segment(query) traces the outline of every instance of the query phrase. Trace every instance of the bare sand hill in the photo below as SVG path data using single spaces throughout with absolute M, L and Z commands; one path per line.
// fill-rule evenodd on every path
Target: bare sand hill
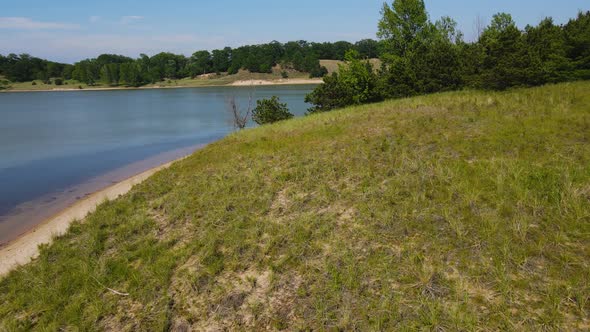
M 230 84 L 232 86 L 250 86 L 255 85 L 253 86 L 272 85 L 293 85 L 316 84 L 320 84 L 324 81 L 321 79 L 282 79 L 278 80 L 242 80 L 236 81 Z

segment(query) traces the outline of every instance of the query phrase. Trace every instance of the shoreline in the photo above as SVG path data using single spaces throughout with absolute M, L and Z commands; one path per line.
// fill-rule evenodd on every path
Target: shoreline
M 98 205 L 106 201 L 114 200 L 130 191 L 134 186 L 143 182 L 156 173 L 191 155 L 189 154 L 154 167 L 129 177 L 104 188 L 94 192 L 86 197 L 62 209 L 55 214 L 45 219 L 32 228 L 0 247 L 0 278 L 4 276 L 17 267 L 28 263 L 39 255 L 39 245 L 44 244 L 50 244 L 54 237 L 65 234 L 74 220 L 82 220 L 89 214 L 95 211 Z
M 109 87 L 99 88 L 97 87 L 80 89 L 76 88 L 31 89 L 12 89 L 0 90 L 0 93 L 15 93 L 38 92 L 73 92 L 96 91 L 136 90 L 167 89 L 205 88 L 210 87 L 237 87 L 260 86 L 270 86 L 293 85 L 318 85 L 323 83 L 323 79 L 291 79 L 269 80 L 253 80 L 239 80 L 225 84 L 207 84 L 199 85 L 177 86 L 153 86 L 131 87 Z

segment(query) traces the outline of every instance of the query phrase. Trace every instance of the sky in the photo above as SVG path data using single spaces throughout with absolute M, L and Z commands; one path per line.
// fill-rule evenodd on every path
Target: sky
M 129 0 L 74 1 L 70 0 L 22 0 L 16 1 L 2 0 L 0 15 L 0 54 L 25 53 L 55 61 L 72 63 L 87 58 L 91 58 L 103 53 L 113 53 L 136 57 L 141 53 L 151 55 L 164 51 L 189 55 L 196 51 L 277 41 L 303 40 L 320 42 L 344 40 L 354 42 L 366 38 L 376 39 L 377 25 L 384 0 L 308 0 L 288 1 L 266 0 L 218 0 L 214 1 L 194 0 L 171 0 L 163 1 Z M 541 19 L 551 15 L 557 23 L 564 23 L 576 16 L 580 10 L 590 10 L 590 0 L 425 0 L 431 21 L 446 15 L 455 18 L 468 41 L 476 36 L 475 21 L 478 16 L 488 23 L 495 12 L 509 12 L 520 27 L 537 24 Z

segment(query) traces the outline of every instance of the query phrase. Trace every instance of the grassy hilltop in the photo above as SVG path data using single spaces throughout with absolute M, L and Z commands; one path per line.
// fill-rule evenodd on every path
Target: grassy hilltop
M 337 330 L 414 330 L 419 328 L 445 330 L 585 330 L 590 324 L 590 81 L 497 93 L 455 92 L 380 103 L 310 116 L 233 134 L 161 172 L 116 201 L 105 203 L 82 223 L 74 223 L 69 233 L 43 249 L 40 258 L 0 280 L 0 330 L 177 330 Z M 129 296 L 114 294 L 109 288 Z

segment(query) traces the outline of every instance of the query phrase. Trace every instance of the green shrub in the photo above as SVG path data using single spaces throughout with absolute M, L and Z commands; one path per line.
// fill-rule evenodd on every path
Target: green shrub
M 377 90 L 378 77 L 376 75 L 370 62 L 361 60 L 357 51 L 350 51 L 346 53 L 346 65 L 339 65 L 338 73 L 334 72 L 332 75 L 324 77 L 324 83 L 315 88 L 311 93 L 307 95 L 305 101 L 314 105 L 307 113 L 314 113 L 327 111 L 352 105 L 357 105 L 374 102 L 378 101 L 382 99 Z
M 252 115 L 253 119 L 256 123 L 260 125 L 267 124 L 289 119 L 295 116 L 291 113 L 290 113 L 285 103 L 280 103 L 278 96 L 274 96 L 270 99 L 257 100 L 257 107 L 253 110 Z
M 283 71 L 282 70 L 281 75 L 283 79 L 287 79 L 289 76 L 288 72 L 287 71 Z
M 63 79 L 59 78 L 55 78 L 57 79 L 54 79 L 54 84 L 57 86 L 63 85 Z
M 32 83 L 33 86 L 37 85 L 37 84 L 34 80 Z
M 10 82 L 7 80 L 0 80 L 0 90 L 4 90 L 10 88 Z
M 262 73 L 272 73 L 272 65 L 267 63 L 264 63 L 259 66 L 259 72 Z
M 310 71 L 310 78 L 318 78 L 325 77 L 328 73 L 328 71 L 326 67 L 324 66 L 319 66 L 319 65 L 315 67 Z

